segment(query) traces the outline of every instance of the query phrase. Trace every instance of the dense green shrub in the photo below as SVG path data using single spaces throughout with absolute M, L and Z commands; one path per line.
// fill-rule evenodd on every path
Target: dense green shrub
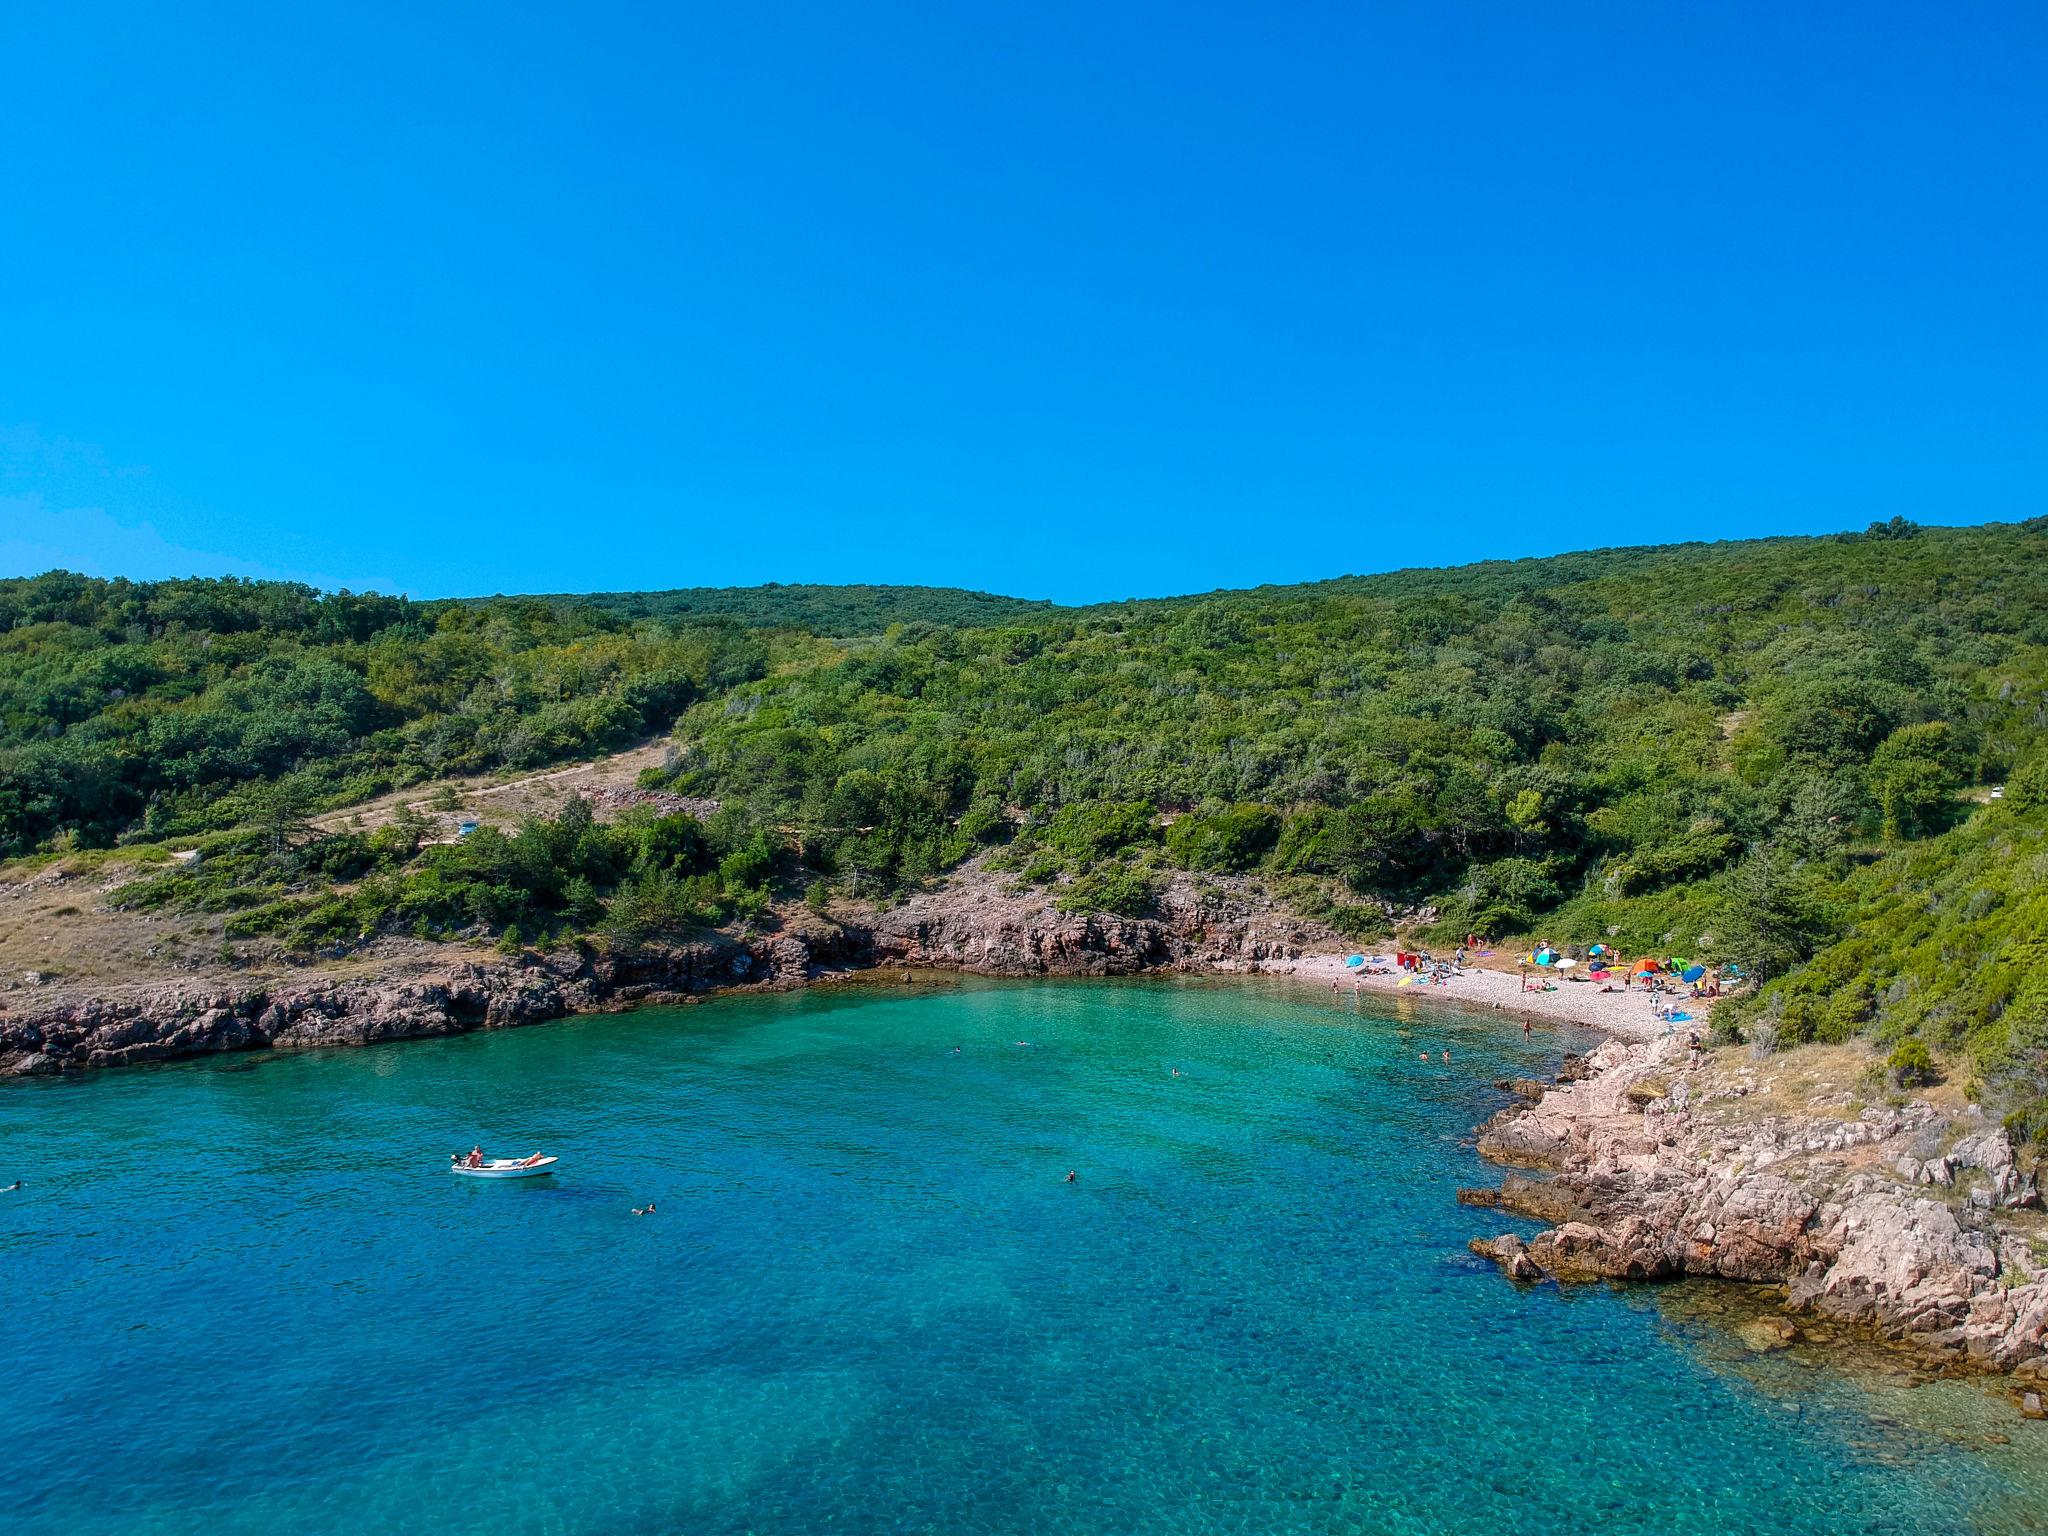
M 1954 767 L 1955 739 L 1946 722 L 1936 721 L 1896 729 L 1872 754 L 1868 775 L 1872 794 L 1882 811 L 1882 834 L 1893 842 L 1937 829 L 1947 821 L 1960 776 Z
M 1278 812 L 1264 805 L 1242 804 L 1206 813 L 1190 813 L 1177 819 L 1166 831 L 1166 846 L 1172 857 L 1186 868 L 1200 870 L 1239 872 L 1252 868 L 1277 843 L 1283 822 Z
M 1552 870 L 1544 861 L 1507 857 L 1477 868 L 1448 916 L 1448 929 L 1454 933 L 1471 931 L 1488 938 L 1529 931 L 1538 913 L 1555 905 L 1562 893 Z
M 1899 1042 L 1888 1055 L 1886 1066 L 1895 1085 L 1903 1088 L 1926 1085 L 1938 1082 L 1939 1078 L 1931 1052 L 1924 1042 L 1916 1038 L 1909 1038 Z
M 1153 806 L 1143 801 L 1090 803 L 1063 806 L 1027 832 L 1032 845 L 1058 856 L 1068 868 L 1083 868 L 1137 845 L 1152 842 L 1157 836 Z
M 1127 916 L 1143 916 L 1151 911 L 1159 890 L 1157 883 L 1141 870 L 1127 863 L 1113 862 L 1092 868 L 1077 878 L 1061 894 L 1055 904 L 1063 910 L 1082 913 L 1103 912 Z
M 2005 798 L 2017 808 L 2025 810 L 2048 809 L 2048 755 L 2041 755 L 2021 764 L 2013 770 L 2005 788 Z

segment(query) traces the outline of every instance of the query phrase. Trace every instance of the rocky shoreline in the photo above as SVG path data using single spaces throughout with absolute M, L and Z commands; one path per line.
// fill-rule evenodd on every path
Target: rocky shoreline
M 207 979 L 94 990 L 52 989 L 0 995 L 0 1075 L 43 1076 L 225 1052 L 336 1047 L 445 1036 L 700 996 L 725 989 L 790 987 L 868 967 L 944 970 L 991 976 L 1109 976 L 1155 971 L 1256 970 L 1298 959 L 1305 944 L 1335 937 L 1284 913 L 1250 883 L 1179 878 L 1162 894 L 1152 917 L 1062 913 L 1043 891 L 1017 891 L 999 877 L 971 866 L 944 886 L 879 914 L 837 923 L 792 913 L 773 934 L 742 938 L 714 932 L 694 941 L 620 955 L 580 948 L 512 956 L 400 946 L 361 978 L 311 971 L 257 980 Z
M 127 989 L 111 995 L 63 996 L 0 1010 L 0 1075 L 34 1076 L 147 1063 L 224 1052 L 326 1048 L 455 1035 L 687 997 L 720 988 L 774 983 L 786 964 L 809 965 L 814 957 L 809 945 L 742 943 L 721 936 L 626 957 L 564 952 L 462 961 L 401 976 L 338 979 L 317 974 L 234 986 L 192 984 Z
M 1490 1161 L 1547 1175 L 1508 1174 L 1497 1189 L 1460 1191 L 1466 1204 L 1496 1206 L 1552 1225 L 1527 1241 L 1514 1233 L 1472 1241 L 1472 1249 L 1521 1281 L 1660 1280 L 1703 1275 L 1783 1289 L 1783 1317 L 1757 1348 L 1792 1342 L 1802 1317 L 1857 1326 L 1943 1367 L 2010 1374 L 2023 1413 L 2048 1416 L 2048 1238 L 2036 1174 L 2025 1167 L 2005 1130 L 1972 1105 L 1942 1107 L 1924 1098 L 1862 1103 L 1846 1088 L 1788 1108 L 1774 1095 L 1773 1059 L 1751 1063 L 1734 1051 L 1694 1056 L 1683 1039 L 1611 1041 L 1568 1069 L 1557 1084 L 1515 1083 L 1518 1099 L 1479 1130 L 1478 1150 Z

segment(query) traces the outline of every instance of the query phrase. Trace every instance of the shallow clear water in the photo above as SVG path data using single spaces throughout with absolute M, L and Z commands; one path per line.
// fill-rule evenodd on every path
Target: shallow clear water
M 179 1532 L 1202 1532 L 2030 1530 L 2048 1528 L 2043 1436 L 1974 1383 L 1902 1393 L 1843 1372 L 1746 1361 L 1717 1330 L 1641 1291 L 1515 1289 L 1463 1250 L 1504 1218 L 1456 1206 L 1453 1186 L 1485 1177 L 1466 1136 L 1498 1100 L 1490 1079 L 1543 1066 L 1570 1042 L 1472 1015 L 1365 1013 L 1310 991 L 1209 984 L 1064 984 L 797 993 L 316 1056 L 200 1063 L 0 1089 L 0 1178 L 29 1181 L 0 1204 L 0 1289 L 6 1316 L 0 1528 L 17 1536 Z M 451 1178 L 447 1154 L 478 1139 L 493 1153 L 557 1152 L 558 1178 L 500 1185 Z

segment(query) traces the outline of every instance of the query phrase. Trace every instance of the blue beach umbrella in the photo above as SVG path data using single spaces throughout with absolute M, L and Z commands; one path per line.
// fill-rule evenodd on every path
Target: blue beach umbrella
M 1346 957 L 1344 964 L 1348 967 L 1354 968 L 1362 966 L 1365 962 L 1364 957 L 1360 954 L 1354 954 Z
M 1693 965 L 1686 968 L 1681 974 L 1681 979 L 1688 983 L 1696 982 L 1705 975 L 1705 967 L 1698 965 Z

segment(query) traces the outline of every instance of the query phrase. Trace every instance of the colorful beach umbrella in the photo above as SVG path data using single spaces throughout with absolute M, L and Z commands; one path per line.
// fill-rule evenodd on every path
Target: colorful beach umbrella
M 1698 965 L 1693 965 L 1686 968 L 1681 974 L 1681 979 L 1689 983 L 1696 982 L 1705 975 L 1705 967 Z
M 1660 972 L 1662 968 L 1657 961 L 1651 958 L 1645 957 L 1638 960 L 1631 969 L 1631 975 L 1654 974 Z

